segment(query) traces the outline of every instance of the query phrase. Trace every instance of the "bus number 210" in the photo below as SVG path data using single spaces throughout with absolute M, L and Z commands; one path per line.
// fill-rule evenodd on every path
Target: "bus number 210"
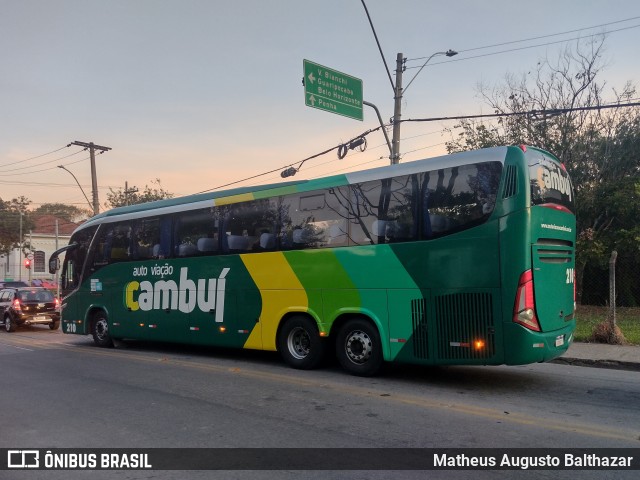
M 566 271 L 566 284 L 573 284 L 575 280 L 575 272 L 574 268 L 567 268 Z

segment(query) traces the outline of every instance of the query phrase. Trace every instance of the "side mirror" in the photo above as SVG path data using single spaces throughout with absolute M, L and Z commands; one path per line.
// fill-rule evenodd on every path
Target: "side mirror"
M 60 268 L 60 261 L 58 256 L 55 256 L 49 259 L 49 273 L 51 274 L 55 274 Z

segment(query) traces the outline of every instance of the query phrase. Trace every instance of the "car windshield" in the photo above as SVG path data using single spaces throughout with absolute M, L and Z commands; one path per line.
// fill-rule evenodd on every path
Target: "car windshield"
M 45 290 L 36 291 L 30 290 L 32 291 L 24 291 L 18 292 L 17 296 L 21 301 L 30 302 L 50 302 L 54 300 L 53 294 L 49 291 Z

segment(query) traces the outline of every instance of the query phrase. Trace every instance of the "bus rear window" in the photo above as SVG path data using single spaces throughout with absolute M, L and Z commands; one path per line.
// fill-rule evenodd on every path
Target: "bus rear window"
M 574 196 L 572 184 L 567 172 L 563 165 L 540 152 L 531 150 L 527 152 L 530 176 L 531 202 L 531 206 L 546 204 L 552 204 L 562 206 L 574 213 Z

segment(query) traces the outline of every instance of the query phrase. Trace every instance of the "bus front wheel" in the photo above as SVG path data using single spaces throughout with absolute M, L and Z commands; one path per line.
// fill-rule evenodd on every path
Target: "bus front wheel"
M 336 340 L 336 354 L 339 362 L 344 370 L 353 375 L 362 376 L 373 376 L 379 371 L 383 363 L 383 357 L 379 332 L 375 326 L 370 322 L 364 319 L 351 319 L 345 323 L 339 331 Z
M 95 314 L 93 318 L 91 331 L 95 344 L 101 347 L 113 347 L 113 342 L 109 332 L 108 319 L 106 313 L 102 311 L 100 311 Z
M 294 368 L 301 369 L 312 369 L 318 366 L 325 354 L 325 344 L 319 335 L 318 329 L 316 323 L 311 318 L 303 316 L 296 316 L 288 319 L 281 328 L 278 334 L 277 341 L 277 348 L 285 362 Z

